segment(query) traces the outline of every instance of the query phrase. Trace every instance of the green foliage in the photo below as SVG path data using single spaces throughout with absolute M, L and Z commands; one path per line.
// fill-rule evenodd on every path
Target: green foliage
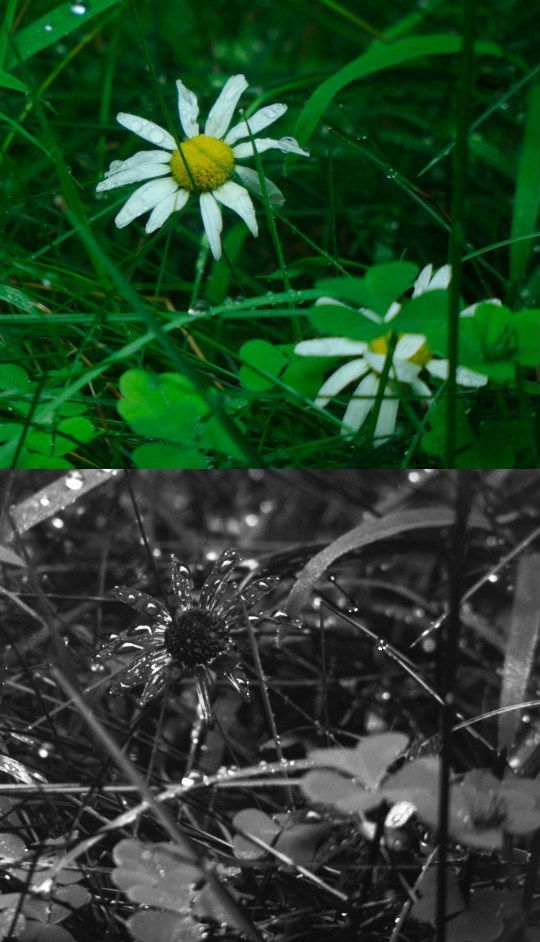
M 383 317 L 395 300 L 403 307 L 388 329 L 424 334 L 433 353 L 447 357 L 447 291 L 409 299 L 418 268 L 446 262 L 452 182 L 450 159 L 456 137 L 455 94 L 461 39 L 455 4 L 443 0 L 405 11 L 369 0 L 360 15 L 353 5 L 292 2 L 271 4 L 252 16 L 241 3 L 216 3 L 211 26 L 202 6 L 97 0 L 84 3 L 6 0 L 5 27 L 0 36 L 2 272 L 0 282 L 0 468 L 120 467 L 406 467 L 423 466 L 427 453 L 437 466 L 445 466 L 440 427 L 417 395 L 400 388 L 399 418 L 392 440 L 376 444 L 369 424 L 347 442 L 339 432 L 349 388 L 323 410 L 312 406 L 319 389 L 341 360 L 295 356 L 295 343 L 316 336 L 344 336 L 369 343 L 388 332 L 356 310 L 361 306 Z M 495 416 L 488 396 L 458 387 L 458 409 L 472 426 L 468 441 L 460 418 L 458 462 L 537 466 L 540 273 L 535 265 L 539 196 L 537 55 L 532 13 L 518 0 L 509 0 L 502 10 L 480 9 L 477 22 L 463 277 L 463 306 L 496 296 L 505 302 L 498 313 L 491 307 L 461 321 L 459 363 L 488 377 L 497 390 Z M 120 231 L 112 220 L 134 188 L 103 194 L 95 191 L 111 160 L 124 159 L 148 146 L 120 128 L 114 117 L 121 111 L 138 114 L 179 134 L 175 80 L 180 78 L 198 93 L 203 116 L 230 74 L 241 73 L 250 83 L 240 103 L 248 116 L 276 101 L 288 105 L 274 133 L 310 142 L 310 160 L 272 150 L 260 154 L 260 170 L 283 189 L 285 204 L 253 195 L 260 236 L 255 241 L 237 214 L 224 209 L 223 258 L 214 263 L 204 239 L 197 199 L 148 237 L 142 216 Z M 141 372 L 176 385 L 166 392 L 125 378 Z M 313 304 L 321 294 L 343 301 L 351 309 Z M 446 394 L 444 385 L 423 376 L 437 396 Z M 79 414 L 61 412 L 67 404 L 82 407 Z
M 205 402 L 184 377 L 175 373 L 168 373 L 157 375 L 144 370 L 131 370 L 123 374 L 120 383 L 120 389 L 124 398 L 118 403 L 118 411 L 123 418 L 130 423 L 135 432 L 147 437 L 164 439 L 174 443 L 189 445 L 196 435 L 199 419 L 207 410 Z

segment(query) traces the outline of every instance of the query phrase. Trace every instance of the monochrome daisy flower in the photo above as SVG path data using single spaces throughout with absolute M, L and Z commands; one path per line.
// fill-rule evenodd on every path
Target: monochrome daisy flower
M 120 674 L 110 688 L 110 693 L 116 695 L 124 693 L 137 686 L 145 685 L 138 703 L 145 705 L 163 693 L 168 686 L 187 671 L 193 672 L 201 714 L 207 723 L 212 723 L 212 702 L 214 697 L 216 676 L 227 681 L 245 700 L 249 700 L 249 688 L 231 632 L 245 624 L 245 611 L 258 603 L 279 581 L 271 576 L 254 580 L 241 592 L 231 577 L 241 558 L 234 549 L 227 549 L 219 556 L 199 593 L 195 593 L 191 573 L 176 557 L 172 555 L 172 606 L 168 607 L 145 593 L 125 586 L 115 587 L 113 596 L 149 618 L 148 624 L 137 624 L 111 637 L 96 656 L 100 661 L 128 652 L 134 654 L 131 662 Z M 247 617 L 255 621 L 268 616 L 258 613 Z
M 295 353 L 302 356 L 333 357 L 354 357 L 336 370 L 322 385 L 315 400 L 315 405 L 323 408 L 354 380 L 361 380 L 353 393 L 342 419 L 341 435 L 347 439 L 360 430 L 374 407 L 388 354 L 391 331 L 369 342 L 365 342 L 342 337 L 329 337 L 303 341 L 295 345 Z M 395 432 L 401 387 L 406 386 L 423 400 L 430 400 L 433 391 L 419 376 L 422 371 L 444 380 L 448 379 L 449 360 L 436 357 L 429 348 L 425 336 L 420 334 L 404 334 L 399 336 L 393 351 L 388 382 L 383 391 L 381 405 L 374 432 L 374 440 L 386 439 Z M 429 264 L 420 273 L 414 285 L 413 298 L 432 290 L 446 289 L 450 283 L 451 271 L 448 265 L 436 271 Z M 459 385 L 479 388 L 488 382 L 486 377 L 464 367 L 457 367 L 456 380 Z M 357 311 L 371 321 L 385 326 L 395 318 L 402 306 L 394 302 L 383 317 L 368 309 L 362 307 Z M 348 307 L 337 300 L 322 296 L 314 303 Z
M 278 103 L 265 106 L 229 129 L 232 117 L 241 95 L 249 85 L 243 74 L 229 78 L 211 109 L 202 134 L 198 122 L 199 108 L 197 98 L 181 81 L 177 81 L 179 118 L 186 139 L 180 142 L 168 131 L 147 119 L 123 112 L 117 115 L 118 122 L 133 133 L 162 149 L 141 151 L 124 161 L 113 161 L 102 182 L 97 185 L 97 191 L 101 192 L 135 182 L 146 181 L 129 198 L 114 220 L 118 228 L 123 228 L 143 213 L 151 211 L 144 230 L 150 234 L 161 227 L 171 215 L 184 207 L 192 194 L 198 198 L 203 224 L 213 256 L 218 260 L 221 256 L 222 205 L 234 210 L 255 237 L 259 233 L 253 205 L 248 189 L 259 195 L 262 191 L 257 171 L 237 162 L 254 155 L 252 138 L 283 115 L 287 109 L 286 104 Z M 277 138 L 256 138 L 255 143 L 258 154 L 270 149 L 309 157 L 309 152 L 302 149 L 293 137 Z M 265 180 L 269 201 L 275 205 L 283 205 L 283 193 L 269 180 Z M 232 179 L 233 175 L 239 178 L 241 185 Z

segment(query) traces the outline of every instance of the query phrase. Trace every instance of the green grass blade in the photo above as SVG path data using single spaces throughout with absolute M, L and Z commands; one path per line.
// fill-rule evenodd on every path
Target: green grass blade
M 91 3 L 74 4 L 70 2 L 64 2 L 20 31 L 10 42 L 17 48 L 8 52 L 6 66 L 15 66 L 19 60 L 25 60 L 62 39 L 99 14 L 118 4 L 121 0 L 92 0 Z M 86 6 L 86 13 L 77 13 L 71 8 Z
M 295 129 L 294 135 L 303 145 L 307 142 L 327 108 L 338 92 L 347 85 L 366 76 L 427 55 L 456 55 L 461 49 L 461 38 L 456 36 L 430 35 L 404 39 L 390 45 L 377 45 L 333 75 L 315 90 L 299 117 Z M 489 42 L 479 42 L 476 47 L 476 53 L 497 56 L 502 54 L 500 46 Z M 288 155 L 286 162 L 290 166 L 294 155 Z
M 534 231 L 540 206 L 540 82 L 536 82 L 530 89 L 527 98 L 527 115 L 520 159 L 517 176 L 511 230 L 511 238 L 521 240 L 512 243 L 510 250 L 510 275 L 512 281 L 517 282 L 522 278 L 533 250 L 532 241 L 527 238 Z
M 0 70 L 0 86 L 25 93 L 29 92 L 28 88 L 18 79 L 3 70 Z

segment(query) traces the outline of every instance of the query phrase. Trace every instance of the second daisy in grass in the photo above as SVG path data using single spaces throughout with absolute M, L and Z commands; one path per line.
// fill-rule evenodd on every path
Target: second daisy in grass
M 123 161 L 113 161 L 103 180 L 97 187 L 98 192 L 136 182 L 145 181 L 129 198 L 114 220 L 118 228 L 122 228 L 144 213 L 151 211 L 144 230 L 149 234 L 161 227 L 173 213 L 183 209 L 191 194 L 198 198 L 204 228 L 214 258 L 219 259 L 221 255 L 222 205 L 234 210 L 243 220 L 253 235 L 258 236 L 258 228 L 252 201 L 247 189 L 261 195 L 258 172 L 237 162 L 253 155 L 253 142 L 258 154 L 274 147 L 282 152 L 310 156 L 293 138 L 252 138 L 284 114 L 288 107 L 281 103 L 265 106 L 229 129 L 233 114 L 242 94 L 249 85 L 243 74 L 230 77 L 211 109 L 202 134 L 198 122 L 199 108 L 197 98 L 181 81 L 177 81 L 179 117 L 186 139 L 180 142 L 168 131 L 149 120 L 121 111 L 117 116 L 118 123 L 138 136 L 162 149 L 141 151 Z M 279 189 L 267 179 L 266 188 L 270 202 L 280 206 L 285 200 Z M 242 182 L 234 182 L 233 175 Z

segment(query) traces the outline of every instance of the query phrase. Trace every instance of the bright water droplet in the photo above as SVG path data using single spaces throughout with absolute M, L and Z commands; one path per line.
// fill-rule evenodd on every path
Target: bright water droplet
M 162 132 L 158 130 L 152 130 L 149 135 L 150 139 L 152 143 L 159 144 L 163 142 L 164 136 Z
M 51 24 L 47 24 L 43 27 L 46 32 L 50 32 L 53 30 L 53 26 Z
M 70 10 L 73 14 L 78 15 L 84 15 L 88 10 L 88 3 L 77 2 L 73 2 L 70 6 Z
M 74 490 L 78 490 L 84 486 L 84 480 L 82 475 L 80 472 L 74 471 L 67 475 L 65 480 L 66 486 L 70 489 Z
M 200 300 L 192 303 L 188 309 L 188 313 L 191 315 L 199 315 L 208 313 L 211 309 L 211 305 L 206 301 Z
M 40 498 L 40 504 L 45 507 L 49 505 L 50 503 L 50 499 L 45 496 L 44 496 Z

